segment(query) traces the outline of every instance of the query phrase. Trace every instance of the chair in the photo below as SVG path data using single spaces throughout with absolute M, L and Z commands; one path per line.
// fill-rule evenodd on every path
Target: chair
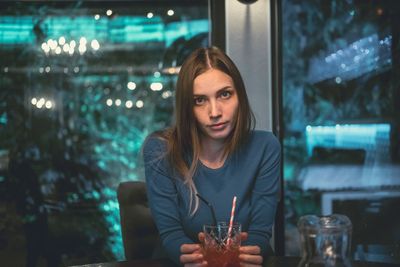
M 141 259 L 151 259 L 158 240 L 158 232 L 150 212 L 148 205 L 145 182 L 131 181 L 120 183 L 117 190 L 117 196 L 120 210 L 121 230 L 126 260 Z

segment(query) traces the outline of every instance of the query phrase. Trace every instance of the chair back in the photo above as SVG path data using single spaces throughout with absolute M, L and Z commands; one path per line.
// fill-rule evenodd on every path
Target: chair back
M 136 181 L 129 181 L 120 183 L 117 190 L 117 196 L 119 204 L 120 213 L 121 229 L 125 255 L 126 260 L 141 259 L 151 259 L 158 240 L 158 232 L 149 209 L 148 204 L 146 190 L 146 186 L 144 182 Z

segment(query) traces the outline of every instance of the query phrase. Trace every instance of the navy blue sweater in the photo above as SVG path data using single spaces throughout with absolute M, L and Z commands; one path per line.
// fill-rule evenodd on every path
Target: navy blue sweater
M 280 143 L 272 133 L 263 131 L 252 131 L 248 142 L 226 159 L 223 166 L 217 169 L 210 169 L 200 162 L 194 177 L 194 181 L 199 194 L 209 201 L 214 207 L 217 221 L 229 221 L 233 196 L 237 196 L 235 216 L 235 221 L 242 224 L 242 231 L 249 233 L 248 239 L 242 245 L 259 245 L 263 254 L 271 235 L 278 198 L 280 171 Z M 151 211 L 159 231 L 163 246 L 170 258 L 179 264 L 180 246 L 185 243 L 199 243 L 197 236 L 202 230 L 202 225 L 212 223 L 212 216 L 209 207 L 201 202 L 197 212 L 191 217 L 189 213 L 189 190 L 180 177 L 174 173 L 165 158 L 166 144 L 162 139 L 152 136 L 147 139 L 143 149 L 147 190 Z

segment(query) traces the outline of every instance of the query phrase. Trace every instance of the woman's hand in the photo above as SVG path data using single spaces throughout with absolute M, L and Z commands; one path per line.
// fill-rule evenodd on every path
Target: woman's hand
M 200 244 L 182 244 L 180 248 L 181 252 L 180 261 L 185 267 L 198 267 L 207 266 L 207 264 L 204 260 Z
M 241 267 L 260 267 L 262 266 L 263 258 L 260 254 L 261 250 L 259 246 L 241 246 L 240 249 L 240 253 L 239 258 L 241 262 Z M 243 232 L 241 234 L 241 240 L 243 241 L 247 239 L 248 235 L 247 233 Z

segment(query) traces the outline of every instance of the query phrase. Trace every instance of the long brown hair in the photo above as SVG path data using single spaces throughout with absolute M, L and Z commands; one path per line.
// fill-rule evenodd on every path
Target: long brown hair
M 200 149 L 200 130 L 198 129 L 193 110 L 194 105 L 193 94 L 193 85 L 195 78 L 211 68 L 219 70 L 227 74 L 232 78 L 238 97 L 239 102 L 237 116 L 235 119 L 235 127 L 226 141 L 224 150 L 225 156 L 230 154 L 236 149 L 245 141 L 249 134 L 250 130 L 254 128 L 255 120 L 254 116 L 251 110 L 243 81 L 239 71 L 231 59 L 222 51 L 214 46 L 209 48 L 200 48 L 194 51 L 184 62 L 180 70 L 177 82 L 175 100 L 175 124 L 170 128 L 162 133 L 162 137 L 167 140 L 168 148 L 166 155 L 173 169 L 179 173 L 183 178 L 185 183 L 189 188 L 190 196 L 190 205 L 189 209 L 191 216 L 195 213 L 198 207 L 199 202 L 196 196 L 197 190 L 194 184 L 193 177 L 199 161 Z

